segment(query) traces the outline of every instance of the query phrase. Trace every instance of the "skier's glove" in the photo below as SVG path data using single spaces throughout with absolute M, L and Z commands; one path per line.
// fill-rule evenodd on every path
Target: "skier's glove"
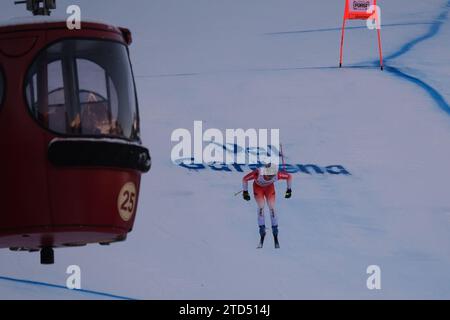
M 248 192 L 249 191 L 243 191 L 243 199 L 247 201 L 250 201 L 250 196 Z
M 292 190 L 291 189 L 287 189 L 286 193 L 285 194 L 285 198 L 287 199 L 291 198 L 292 194 Z

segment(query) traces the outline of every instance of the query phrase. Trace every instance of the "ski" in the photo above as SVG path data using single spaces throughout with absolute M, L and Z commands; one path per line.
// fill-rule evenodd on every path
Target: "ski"
M 259 249 L 263 248 L 264 240 L 265 237 L 263 236 L 261 236 L 260 241 L 257 247 L 257 249 Z
M 274 236 L 274 243 L 275 249 L 279 249 L 280 247 L 279 243 L 278 238 L 277 236 Z

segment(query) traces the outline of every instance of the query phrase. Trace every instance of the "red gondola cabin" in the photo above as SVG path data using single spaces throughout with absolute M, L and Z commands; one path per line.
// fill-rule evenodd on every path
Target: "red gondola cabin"
M 0 248 L 8 248 L 21 251 L 41 251 L 41 263 L 53 263 L 53 247 L 79 246 L 91 243 L 107 244 L 125 239 L 133 226 L 138 199 L 141 173 L 149 171 L 151 162 L 148 150 L 141 145 L 137 99 L 129 55 L 128 46 L 132 41 L 129 30 L 101 23 L 83 22 L 81 30 L 68 30 L 65 21 L 54 21 L 45 16 L 36 16 L 30 20 L 0 26 L 0 156 L 0 175 L 1 179 L 0 198 Z M 55 0 L 28 0 L 28 8 L 36 14 L 48 14 Z

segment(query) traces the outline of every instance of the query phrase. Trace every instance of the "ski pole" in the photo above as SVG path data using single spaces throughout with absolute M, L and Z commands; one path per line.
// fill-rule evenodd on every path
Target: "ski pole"
M 239 190 L 241 191 L 235 193 L 234 196 L 236 196 L 243 192 L 243 190 Z
M 286 172 L 286 165 L 285 163 L 283 151 L 282 145 L 280 142 L 280 154 L 282 161 L 282 169 L 283 169 L 282 171 Z

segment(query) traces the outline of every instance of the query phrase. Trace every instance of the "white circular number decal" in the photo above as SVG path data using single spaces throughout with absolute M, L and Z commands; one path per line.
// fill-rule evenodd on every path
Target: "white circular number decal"
M 137 196 L 135 183 L 131 182 L 127 182 L 122 188 L 119 194 L 118 199 L 118 210 L 121 217 L 124 221 L 129 221 L 133 215 L 136 204 L 136 196 Z

